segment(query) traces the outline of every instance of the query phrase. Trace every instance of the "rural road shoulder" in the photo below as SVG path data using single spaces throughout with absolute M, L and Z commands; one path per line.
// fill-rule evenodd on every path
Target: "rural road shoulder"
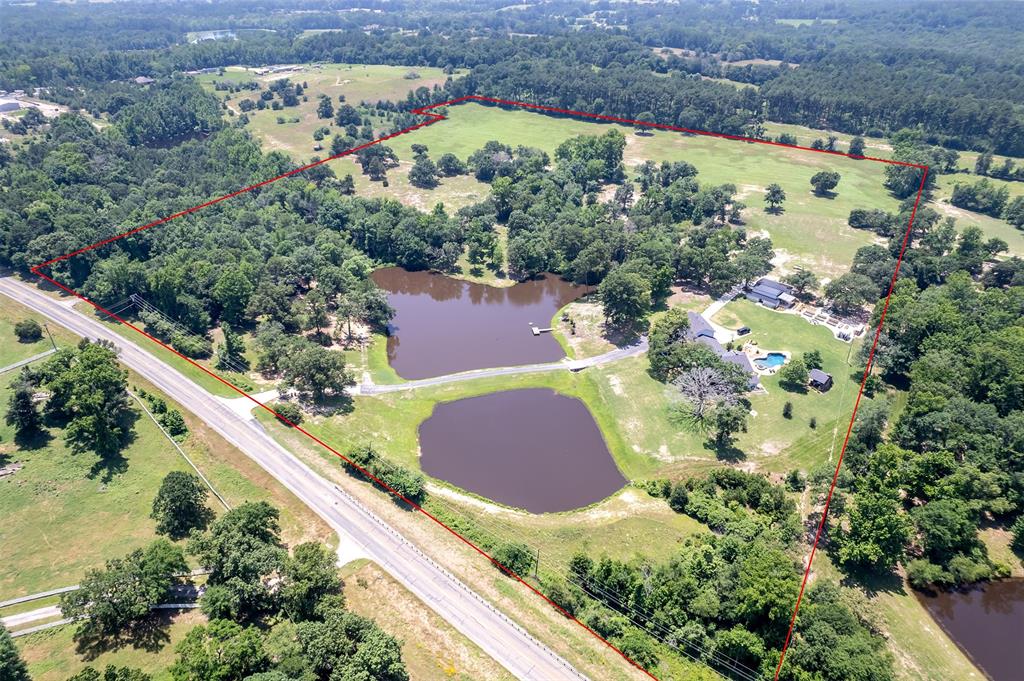
M 7 295 L 83 337 L 109 340 L 119 348 L 119 359 L 208 424 L 213 429 L 265 469 L 320 516 L 339 534 L 341 542 L 359 547 L 363 555 L 376 562 L 419 599 L 519 679 L 542 681 L 586 678 L 580 672 L 432 560 L 390 526 L 350 496 L 325 480 L 290 452 L 279 445 L 251 418 L 244 418 L 189 379 L 134 342 L 125 339 L 100 322 L 12 277 L 0 278 L 0 294 Z

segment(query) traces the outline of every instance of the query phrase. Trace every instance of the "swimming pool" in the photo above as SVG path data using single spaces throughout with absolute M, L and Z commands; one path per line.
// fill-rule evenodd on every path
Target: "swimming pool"
M 783 353 L 771 352 L 765 356 L 756 358 L 754 361 L 755 366 L 759 369 L 764 370 L 776 368 L 783 365 L 786 361 L 786 357 Z

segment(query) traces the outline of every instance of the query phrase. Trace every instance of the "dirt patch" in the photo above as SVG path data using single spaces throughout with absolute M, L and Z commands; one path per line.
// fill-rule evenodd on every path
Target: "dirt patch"
M 569 321 L 563 321 L 560 315 L 556 322 L 556 328 L 571 348 L 577 359 L 601 354 L 615 349 L 617 343 L 623 342 L 622 338 L 615 335 L 608 335 L 605 328 L 603 311 L 601 305 L 595 302 L 576 301 L 564 307 L 564 313 L 569 316 Z
M 944 198 L 943 200 L 932 202 L 928 204 L 942 214 L 962 220 L 976 220 L 980 217 L 977 213 L 956 207 L 948 203 Z
M 756 193 L 761 194 L 767 193 L 765 188 L 758 185 L 742 184 L 738 186 L 738 190 L 734 197 L 739 200 L 742 200 Z
M 691 290 L 678 286 L 673 286 L 669 297 L 666 302 L 670 308 L 680 307 L 685 310 L 698 311 L 702 310 L 712 303 L 713 299 L 707 294 Z
M 785 276 L 793 272 L 796 269 L 790 265 L 797 257 L 783 249 L 775 249 L 775 255 L 770 262 L 774 268 L 774 272 L 781 276 Z

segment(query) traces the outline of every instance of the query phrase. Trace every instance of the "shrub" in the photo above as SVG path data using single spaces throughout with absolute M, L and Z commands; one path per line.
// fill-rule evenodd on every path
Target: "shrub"
M 34 342 L 41 339 L 43 331 L 41 326 L 35 319 L 26 319 L 15 324 L 14 331 L 20 342 Z
M 784 405 L 782 412 L 783 417 L 787 419 L 791 419 L 792 417 L 793 406 L 791 402 L 787 401 Z
M 908 580 L 912 587 L 919 590 L 928 588 L 932 586 L 944 586 L 950 584 L 952 580 L 952 576 L 941 567 L 925 559 L 918 559 L 909 562 L 906 566 L 906 572 Z
M 158 420 L 160 424 L 172 437 L 177 438 L 182 437 L 188 433 L 188 428 L 181 413 L 174 409 L 170 409 L 160 416 Z
M 799 470 L 793 469 L 786 475 L 786 485 L 789 490 L 795 492 L 800 492 L 804 490 L 806 486 L 806 478 Z
M 193 336 L 186 335 L 182 333 L 176 333 L 171 338 L 171 343 L 172 347 L 187 357 L 192 358 L 208 358 L 212 353 L 212 347 L 210 343 L 204 339 Z
M 297 425 L 301 423 L 303 419 L 303 414 L 301 409 L 297 404 L 290 402 L 278 402 L 268 405 L 279 415 L 277 419 L 290 427 L 292 424 Z M 284 417 L 285 421 L 280 417 Z M 290 425 L 287 421 L 291 421 Z
M 1011 543 L 1011 547 L 1018 552 L 1024 552 L 1024 515 L 1020 515 L 1012 525 L 1011 530 L 1013 537 Z
M 498 545 L 492 552 L 492 559 L 497 567 L 504 572 L 510 570 L 519 575 L 527 574 L 534 564 L 534 555 L 528 546 L 518 543 L 511 542 Z
M 680 482 L 674 485 L 668 499 L 668 503 L 672 510 L 678 513 L 685 513 L 689 499 L 688 493 L 684 484 Z

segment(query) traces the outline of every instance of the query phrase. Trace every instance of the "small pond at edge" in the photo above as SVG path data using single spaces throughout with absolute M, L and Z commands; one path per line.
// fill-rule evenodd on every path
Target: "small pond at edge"
M 1017 681 L 1022 678 L 1024 667 L 1024 579 L 1010 579 L 980 585 L 976 588 L 965 591 L 942 592 L 936 595 L 916 594 L 919 600 L 947 633 L 989 677 L 996 681 Z
M 610 496 L 626 483 L 607 447 L 599 428 L 583 401 L 539 388 L 506 391 L 439 404 L 429 418 L 420 425 L 421 467 L 427 474 L 497 502 L 536 513 L 565 511 L 589 505 Z

